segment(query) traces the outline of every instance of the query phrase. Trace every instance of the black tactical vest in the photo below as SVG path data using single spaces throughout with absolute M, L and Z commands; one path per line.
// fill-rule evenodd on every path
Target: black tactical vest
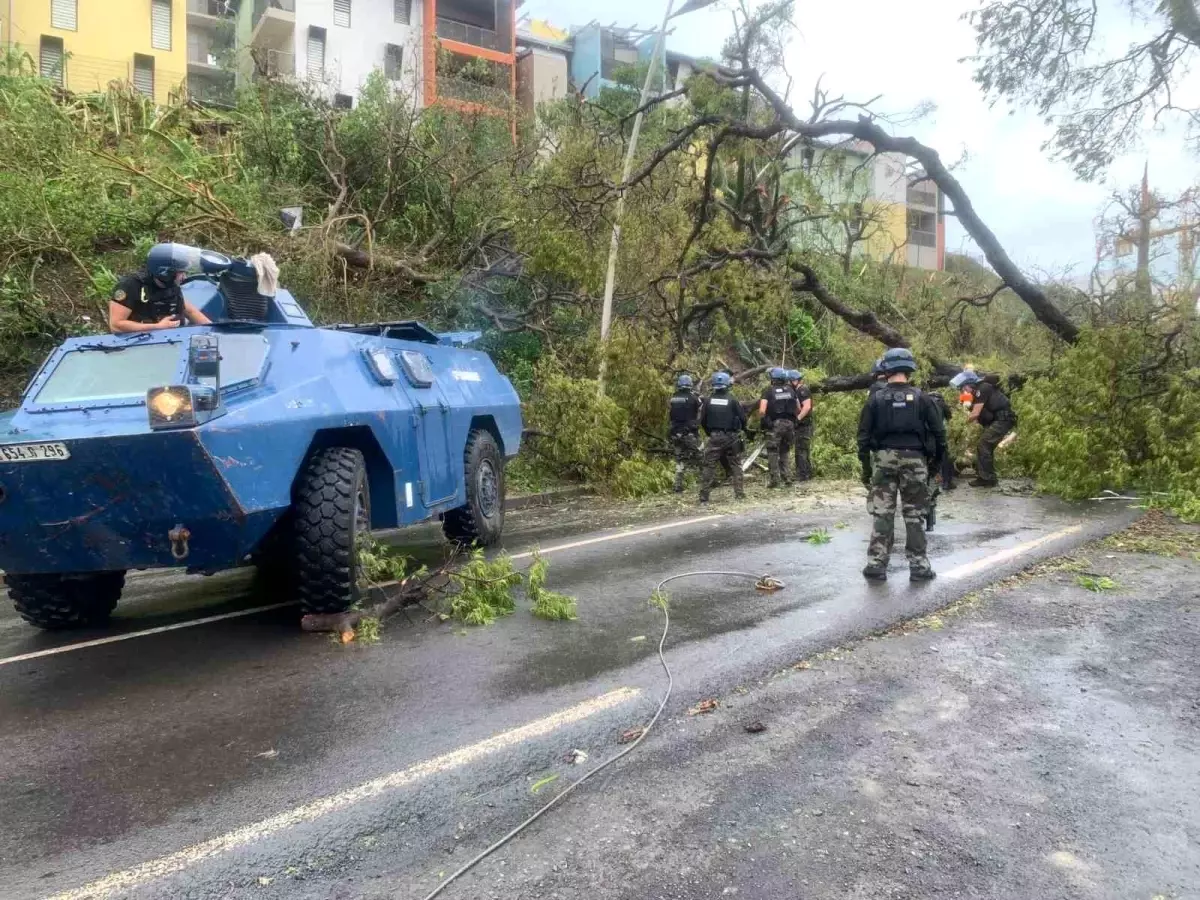
M 727 394 L 715 394 L 707 400 L 704 426 L 709 432 L 718 431 L 734 431 L 737 419 L 734 409 L 734 404 L 738 402 L 735 398 Z
M 767 393 L 768 404 L 766 418 L 770 422 L 786 418 L 795 418 L 797 406 L 796 395 L 792 388 L 785 386 L 772 386 Z
M 920 390 L 909 384 L 887 384 L 869 400 L 874 406 L 874 427 L 872 437 L 873 446 L 880 449 L 905 450 L 927 452 L 928 435 L 921 412 L 922 396 Z
M 670 398 L 670 424 L 673 431 L 693 430 L 697 427 L 700 404 L 699 399 L 696 394 L 690 391 L 678 391 Z

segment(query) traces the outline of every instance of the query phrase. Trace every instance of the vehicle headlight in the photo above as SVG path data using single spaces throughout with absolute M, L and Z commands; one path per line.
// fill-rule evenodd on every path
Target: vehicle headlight
M 150 428 L 190 427 L 197 423 L 191 390 L 188 386 L 168 386 L 150 389 L 147 395 L 147 405 Z

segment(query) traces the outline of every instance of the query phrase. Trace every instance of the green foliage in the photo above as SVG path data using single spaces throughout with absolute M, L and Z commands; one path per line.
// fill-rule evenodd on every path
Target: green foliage
M 628 413 L 608 397 L 599 398 L 595 381 L 573 378 L 549 371 L 537 378 L 541 393 L 525 408 L 528 427 L 540 433 L 531 443 L 531 450 L 537 461 L 550 472 L 586 483 L 608 484 L 628 445 Z
M 1013 397 L 1019 417 L 1019 438 L 1009 452 L 1036 478 L 1039 488 L 1073 499 L 1095 496 L 1101 489 L 1159 491 L 1164 495 L 1158 499 L 1192 520 L 1200 511 L 1200 373 L 1161 361 L 1161 344 L 1133 328 L 1113 327 L 1100 331 L 1087 331 L 1077 345 L 1066 351 L 1053 376 L 1035 379 Z
M 511 558 L 504 553 L 493 560 L 488 560 L 481 549 L 476 549 L 471 553 L 467 563 L 450 574 L 450 580 L 457 590 L 450 598 L 449 617 L 469 625 L 488 625 L 500 617 L 511 615 L 515 609 L 514 588 L 521 583 L 521 575 L 514 571 Z
M 1118 586 L 1116 582 L 1109 577 L 1103 576 L 1080 575 L 1075 578 L 1077 584 L 1081 587 L 1087 590 L 1098 593 L 1116 589 Z
M 830 543 L 832 538 L 828 530 L 824 528 L 816 528 L 805 538 L 806 542 L 812 545 L 822 545 Z
M 378 618 L 364 616 L 359 621 L 355 629 L 355 640 L 363 644 L 370 644 L 377 643 L 381 637 L 382 624 Z
M 552 621 L 572 621 L 577 619 L 577 601 L 573 597 L 547 590 L 546 584 L 549 565 L 536 549 L 533 555 L 533 561 L 527 576 L 527 594 L 532 604 L 531 611 L 534 616 Z
M 813 415 L 815 432 L 811 450 L 811 457 L 816 476 L 835 478 L 857 478 L 860 470 L 857 452 L 857 434 L 859 417 L 866 398 L 862 393 L 820 394 L 814 398 Z
M 402 580 L 412 574 L 421 574 L 422 570 L 411 574 L 409 566 L 410 560 L 394 548 L 369 537 L 365 537 L 360 540 L 357 552 L 359 579 L 365 585 L 376 585 Z
M 611 478 L 611 489 L 616 496 L 636 499 L 667 491 L 672 488 L 674 479 L 673 464 L 667 460 L 648 458 L 640 452 L 619 462 Z

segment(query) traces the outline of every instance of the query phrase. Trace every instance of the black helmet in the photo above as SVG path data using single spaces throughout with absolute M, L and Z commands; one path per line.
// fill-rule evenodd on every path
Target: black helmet
M 887 350 L 880 360 L 880 367 L 882 371 L 888 374 L 896 372 L 915 372 L 917 368 L 917 362 L 910 349 L 904 348 L 892 348 Z

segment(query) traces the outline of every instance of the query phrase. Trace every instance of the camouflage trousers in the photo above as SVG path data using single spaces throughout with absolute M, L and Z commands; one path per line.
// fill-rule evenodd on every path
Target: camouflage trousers
M 994 455 L 997 448 L 1003 439 L 1015 426 L 1015 418 L 1011 412 L 1005 412 L 998 415 L 996 419 L 988 426 L 984 430 L 980 438 L 977 450 L 976 466 L 978 479 L 986 482 L 995 483 L 997 479 L 994 463 Z
M 795 438 L 796 422 L 789 418 L 774 420 L 766 437 L 766 452 L 771 486 L 776 486 L 782 481 L 791 483 L 788 464 Z
M 712 488 L 716 481 L 718 466 L 726 468 L 729 472 L 737 498 L 744 498 L 744 483 L 743 479 L 740 434 L 733 432 L 715 432 L 709 436 L 703 451 L 701 461 L 701 476 L 700 497 L 701 501 L 707 501 Z
M 898 493 L 901 499 L 906 538 L 906 554 L 911 571 L 919 572 L 932 571 L 927 555 L 925 520 L 928 498 L 928 462 L 921 456 L 907 455 L 891 450 L 880 450 L 872 454 L 873 471 L 872 482 L 868 497 L 868 510 L 873 518 L 873 527 L 868 547 L 868 566 L 883 570 L 887 567 L 894 541 L 894 524 Z
M 675 477 L 674 488 L 676 492 L 682 491 L 687 467 L 699 465 L 700 457 L 700 445 L 698 433 L 691 431 L 672 433 L 669 438 L 675 462 Z
M 795 434 L 795 473 L 797 481 L 805 481 L 812 478 L 812 469 L 810 456 L 811 446 L 814 435 L 814 427 L 810 419 L 806 418 L 797 424 Z

